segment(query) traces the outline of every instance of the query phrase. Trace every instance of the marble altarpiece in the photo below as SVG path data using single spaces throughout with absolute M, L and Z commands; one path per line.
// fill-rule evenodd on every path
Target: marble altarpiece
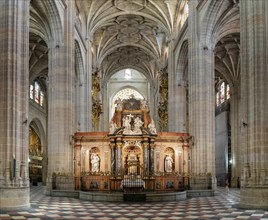
M 150 115 L 147 100 L 139 100 L 131 97 L 124 100 L 117 99 L 115 111 L 110 123 L 110 127 L 109 132 L 78 132 L 74 134 L 75 166 L 75 188 L 78 190 L 108 190 L 136 189 L 143 190 L 159 190 L 163 191 L 178 190 L 184 188 L 188 185 L 188 143 L 189 137 L 187 133 L 164 132 L 157 132 L 154 121 Z

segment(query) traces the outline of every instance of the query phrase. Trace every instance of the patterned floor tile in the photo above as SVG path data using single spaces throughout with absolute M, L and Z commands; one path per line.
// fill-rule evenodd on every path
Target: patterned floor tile
M 98 202 L 92 202 L 70 198 L 58 197 L 50 197 L 46 196 L 42 193 L 43 189 L 39 186 L 31 187 L 31 208 L 28 210 L 8 211 L 0 210 L 0 220 L 13 219 L 29 219 L 33 220 L 60 219 L 80 219 L 111 220 L 115 219 L 120 220 L 132 220 L 130 219 L 141 220 L 150 219 L 159 220 L 178 219 L 189 220 L 193 219 L 200 220 L 204 219 L 235 220 L 256 220 L 268 219 L 268 212 L 260 210 L 246 210 L 238 208 L 240 199 L 239 190 L 231 188 L 229 193 L 225 192 L 224 188 L 219 188 L 216 192 L 214 197 L 207 197 L 193 198 L 178 202 L 132 203 L 120 203 Z

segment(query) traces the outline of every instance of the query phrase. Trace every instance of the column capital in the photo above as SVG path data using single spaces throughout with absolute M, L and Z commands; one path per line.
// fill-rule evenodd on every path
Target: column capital
M 154 143 L 150 143 L 151 150 L 152 148 L 153 150 L 156 146 L 156 144 Z
M 114 148 L 115 147 L 115 143 L 111 143 L 109 144 L 110 148 Z
M 75 143 L 74 148 L 77 149 L 81 150 L 82 146 L 81 144 Z
M 123 144 L 120 142 L 118 143 L 116 143 L 117 148 L 122 148 Z

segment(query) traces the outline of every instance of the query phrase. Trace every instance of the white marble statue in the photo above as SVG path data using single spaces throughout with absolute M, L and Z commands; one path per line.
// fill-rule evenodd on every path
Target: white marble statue
M 112 134 L 116 131 L 117 127 L 116 123 L 115 123 L 112 121 L 110 121 L 109 134 Z
M 150 124 L 148 126 L 149 131 L 153 134 L 156 134 L 156 130 L 155 125 L 153 119 Z
M 173 171 L 172 166 L 173 164 L 173 160 L 171 156 L 169 155 L 167 155 L 165 159 L 165 171 L 168 172 L 172 172 Z
M 139 116 L 135 118 L 134 123 L 134 127 L 133 134 L 142 134 L 141 127 L 143 124 L 143 123 Z
M 144 110 L 148 110 L 148 104 L 146 99 L 144 99 L 140 101 L 141 105 L 141 109 Z
M 98 155 L 95 153 L 94 152 L 91 156 L 91 171 L 94 172 L 99 172 L 100 164 L 99 165 L 100 160 Z
M 128 115 L 124 116 L 123 121 L 123 125 L 124 129 L 123 134 L 132 134 L 131 125 L 131 118 L 134 116 L 130 114 L 131 115 Z

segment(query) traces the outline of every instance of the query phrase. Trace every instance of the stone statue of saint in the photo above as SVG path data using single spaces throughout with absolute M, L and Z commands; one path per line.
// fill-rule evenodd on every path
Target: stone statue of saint
M 141 127 L 143 124 L 143 123 L 139 116 L 135 118 L 134 123 L 134 128 L 133 133 L 136 134 L 141 134 L 142 133 L 141 128 Z
M 150 124 L 148 126 L 149 130 L 152 134 L 156 134 L 156 130 L 155 125 L 153 119 L 152 119 Z
M 124 129 L 123 134 L 130 134 L 132 133 L 131 126 L 131 118 L 134 116 L 130 114 L 131 115 L 128 115 L 124 116 L 123 121 L 123 125 Z
M 112 134 L 116 131 L 117 127 L 116 123 L 115 123 L 112 121 L 110 121 L 109 134 Z
M 148 110 L 148 104 L 146 99 L 144 99 L 140 101 L 141 104 L 140 109 L 143 110 Z
M 91 156 L 91 171 L 94 172 L 99 172 L 99 168 L 100 166 L 99 162 L 100 162 L 99 156 L 95 153 L 94 152 Z
M 172 172 L 173 171 L 172 166 L 173 164 L 173 160 L 171 156 L 169 155 L 167 155 L 165 159 L 165 171 L 168 172 Z

